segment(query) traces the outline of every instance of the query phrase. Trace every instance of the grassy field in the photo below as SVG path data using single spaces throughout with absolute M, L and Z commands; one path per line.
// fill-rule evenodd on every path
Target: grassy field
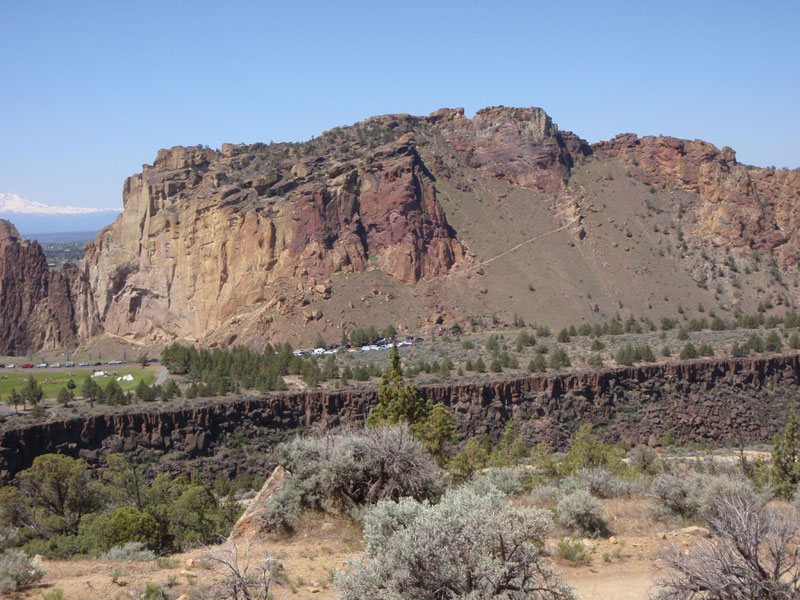
M 0 372 L 0 399 L 6 401 L 13 387 L 20 391 L 29 377 L 33 376 L 43 389 L 45 398 L 55 398 L 62 387 L 66 386 L 69 379 L 73 380 L 76 385 L 75 393 L 79 396 L 84 380 L 96 371 L 90 369 L 77 369 L 41 370 L 31 369 L 23 371 Z M 124 391 L 133 390 L 143 379 L 148 386 L 156 380 L 156 373 L 153 368 L 131 367 L 105 367 L 101 369 L 108 373 L 114 372 L 119 376 L 130 374 L 134 376 L 134 381 L 120 381 L 119 384 Z M 95 377 L 96 381 L 103 389 L 112 378 L 111 376 Z

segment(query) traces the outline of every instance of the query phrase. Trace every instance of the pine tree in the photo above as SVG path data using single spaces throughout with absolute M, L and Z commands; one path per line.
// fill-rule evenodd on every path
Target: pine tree
M 57 398 L 57 402 L 63 406 L 68 406 L 73 399 L 73 394 L 68 388 L 64 387 L 59 391 Z
M 42 400 L 43 392 L 39 384 L 38 384 L 33 376 L 29 376 L 27 381 L 21 392 L 22 399 L 24 404 L 29 404 L 32 406 L 36 406 Z
M 800 424 L 796 414 L 792 413 L 782 434 L 776 437 L 773 443 L 772 472 L 773 487 L 777 496 L 787 499 L 791 498 L 800 483 Z
M 14 387 L 12 389 L 8 399 L 8 404 L 14 406 L 15 412 L 19 411 L 18 410 L 18 406 L 22 401 L 21 397 Z
M 455 426 L 452 414 L 440 403 L 433 405 L 430 399 L 423 398 L 416 386 L 404 386 L 402 380 L 403 371 L 396 343 L 392 350 L 390 368 L 383 374 L 378 394 L 378 404 L 367 419 L 367 426 L 404 422 L 408 423 L 412 435 L 423 443 L 442 465 L 448 457 L 447 447 L 455 438 Z

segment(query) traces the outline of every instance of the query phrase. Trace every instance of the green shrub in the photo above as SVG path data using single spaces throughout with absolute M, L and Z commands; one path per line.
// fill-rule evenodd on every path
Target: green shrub
M 477 438 L 474 437 L 469 439 L 462 450 L 451 459 L 448 465 L 449 470 L 455 483 L 462 483 L 470 480 L 477 471 L 484 468 L 488 462 L 489 456 L 488 443 L 483 443 Z
M 350 571 L 336 573 L 335 585 L 342 591 L 342 600 L 362 600 L 366 598 L 405 598 L 417 600 L 436 600 L 445 597 L 480 600 L 494 598 L 529 598 L 570 600 L 573 596 L 570 589 L 563 585 L 546 564 L 539 548 L 552 525 L 548 512 L 536 509 L 516 508 L 503 501 L 503 495 L 495 489 L 481 494 L 469 485 L 447 493 L 439 504 L 427 505 L 406 498 L 398 502 L 381 502 L 368 513 L 364 522 L 365 551 L 363 556 L 352 563 Z
M 103 553 L 100 557 L 101 560 L 110 560 L 133 561 L 145 562 L 155 560 L 156 556 L 151 550 L 148 550 L 144 544 L 140 542 L 131 542 L 121 545 L 115 546 Z
M 776 331 L 771 331 L 767 336 L 765 343 L 765 350 L 772 352 L 778 352 L 782 350 L 783 345 L 781 341 L 780 337 Z
M 592 424 L 584 424 L 574 433 L 569 451 L 559 465 L 559 472 L 566 477 L 581 469 L 590 469 L 602 467 L 613 473 L 623 473 L 626 467 L 622 459 L 624 452 L 620 447 L 605 444 L 591 434 Z
M 113 547 L 133 543 L 141 543 L 151 550 L 158 549 L 162 535 L 161 529 L 157 521 L 148 513 L 142 512 L 135 507 L 129 505 L 84 518 L 81 524 L 80 531 L 83 544 L 87 545 L 87 549 L 93 553 L 105 551 Z
M 583 535 L 594 537 L 602 536 L 608 534 L 608 523 L 604 513 L 603 504 L 586 490 L 576 490 L 562 499 L 558 504 L 559 521 L 570 530 Z
M 421 499 L 437 497 L 440 493 L 439 470 L 434 459 L 411 434 L 407 424 L 403 423 L 390 427 L 372 427 L 363 432 L 337 436 L 297 438 L 278 447 L 276 454 L 279 463 L 289 471 L 282 491 L 268 501 L 265 525 L 267 529 L 290 529 L 294 518 L 304 509 L 324 511 L 344 509 L 348 510 L 363 504 L 371 504 L 383 499 L 408 496 Z
M 560 487 L 567 493 L 581 489 L 587 491 L 595 497 L 603 499 L 623 497 L 629 496 L 632 490 L 631 484 L 612 473 L 605 468 L 601 466 L 599 467 L 578 469 L 569 477 L 562 482 Z
M 591 557 L 583 543 L 569 538 L 562 538 L 558 543 L 556 553 L 559 558 L 566 560 L 575 565 L 580 564 L 591 564 Z
M 516 495 L 522 493 L 527 473 L 526 470 L 519 467 L 492 467 L 481 473 L 481 475 L 474 480 L 474 485 L 481 489 L 484 487 L 490 487 L 498 490 L 507 495 Z
M 556 348 L 552 353 L 549 360 L 549 367 L 553 369 L 558 369 L 570 366 L 571 362 L 569 356 L 565 350 L 561 348 Z
M 14 549 L 7 549 L 0 552 L 0 593 L 7 593 L 14 592 L 30 585 L 41 579 L 44 576 L 45 572 L 41 567 L 35 564 L 27 554 L 20 550 Z
M 593 354 L 586 361 L 588 366 L 597 367 L 602 367 L 604 363 L 602 357 L 597 354 Z
M 794 350 L 800 349 L 800 336 L 797 332 L 793 332 L 789 339 L 789 347 Z
M 528 369 L 531 372 L 545 372 L 547 368 L 546 360 L 542 354 L 538 354 L 536 357 L 529 362 Z
M 714 356 L 714 350 L 712 346 L 707 342 L 703 342 L 698 346 L 697 352 L 700 356 L 709 357 Z
M 756 353 L 760 353 L 764 351 L 764 342 L 760 335 L 753 333 L 748 338 L 746 345 L 749 349 Z
M 693 359 L 698 357 L 698 352 L 695 346 L 689 341 L 682 349 L 680 353 L 680 358 L 683 360 L 689 359 Z
M 771 479 L 773 488 L 777 496 L 788 500 L 797 492 L 800 481 L 800 423 L 796 415 L 793 411 L 789 416 L 785 427 L 781 435 L 776 435 L 773 441 Z

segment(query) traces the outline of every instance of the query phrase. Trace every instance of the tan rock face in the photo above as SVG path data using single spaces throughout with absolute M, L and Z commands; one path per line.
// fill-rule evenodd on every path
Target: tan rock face
M 704 203 L 698 212 L 698 221 L 694 233 L 719 246 L 748 247 L 773 251 L 788 264 L 796 264 L 800 258 L 800 239 L 797 234 L 800 223 L 800 172 L 796 170 L 777 170 L 753 167 L 737 164 L 733 149 L 726 147 L 721 150 L 708 143 L 698 140 L 691 141 L 665 137 L 638 137 L 633 134 L 623 134 L 610 141 L 594 145 L 594 149 L 600 153 L 619 157 L 631 165 L 633 174 L 643 182 L 689 190 L 700 193 Z
M 132 339 L 160 342 L 180 338 L 201 340 L 245 308 L 263 304 L 268 308 L 276 303 L 280 290 L 300 279 L 325 277 L 334 273 L 378 267 L 386 274 L 407 283 L 442 274 L 464 257 L 463 247 L 450 232 L 431 181 L 417 153 L 413 135 L 408 134 L 371 149 L 357 160 L 333 165 L 323 156 L 298 156 L 288 144 L 272 152 L 270 147 L 226 146 L 221 154 L 201 148 L 177 148 L 159 153 L 154 165 L 127 180 L 124 189 L 125 212 L 89 246 L 79 274 L 85 289 L 78 308 L 79 330 L 86 335 L 95 334 L 99 322 L 105 331 Z M 261 174 L 263 160 L 274 161 L 267 175 Z
M 69 286 L 62 274 L 49 269 L 46 259 L 38 243 L 21 240 L 15 227 L 7 221 L 0 219 L 0 355 L 24 354 L 30 351 L 74 345 L 76 340 Z

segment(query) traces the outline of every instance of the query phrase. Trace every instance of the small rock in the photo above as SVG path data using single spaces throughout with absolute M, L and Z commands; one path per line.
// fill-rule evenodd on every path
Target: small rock
M 612 536 L 609 538 L 609 542 L 614 545 L 618 544 L 618 541 L 616 537 L 614 536 Z
M 197 565 L 196 560 L 192 558 L 190 558 L 185 561 L 185 565 L 187 569 L 191 569 L 196 567 Z
M 685 535 L 695 535 L 710 538 L 711 534 L 707 528 L 696 526 L 691 526 L 683 528 L 678 532 Z

